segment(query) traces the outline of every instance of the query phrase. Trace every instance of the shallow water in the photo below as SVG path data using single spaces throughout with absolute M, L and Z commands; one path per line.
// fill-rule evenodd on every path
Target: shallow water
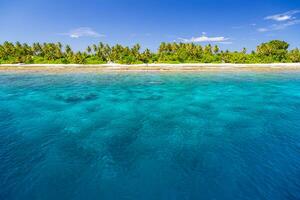
M 300 199 L 300 73 L 295 73 L 257 73 L 190 74 L 132 73 L 108 73 L 95 75 L 88 74 L 52 75 L 9 74 L 0 74 L 0 199 L 134 199 L 138 200 L 177 199 L 181 200 L 192 199 Z

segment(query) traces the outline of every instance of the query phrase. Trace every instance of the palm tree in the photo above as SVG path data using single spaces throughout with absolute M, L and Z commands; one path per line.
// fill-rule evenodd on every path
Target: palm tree
M 92 47 L 93 51 L 96 52 L 97 52 L 98 48 L 96 44 L 93 44 Z
M 137 44 L 133 46 L 131 50 L 132 56 L 137 60 L 139 60 L 141 56 L 140 55 L 140 48 L 141 48 L 140 44 Z
M 68 62 L 71 63 L 73 58 L 74 53 L 73 52 L 70 46 L 71 45 L 66 45 L 65 48 L 65 57 Z
M 89 55 L 92 51 L 91 47 L 89 45 L 86 50 Z
M 211 56 L 212 52 L 212 48 L 211 44 L 209 44 L 205 46 L 204 51 L 205 54 L 210 54 Z
M 71 45 L 66 45 L 65 50 L 67 54 L 73 54 L 73 52 L 70 46 Z
M 215 54 L 218 54 L 220 49 L 219 48 L 217 45 L 215 45 L 213 50 Z
M 245 47 L 242 49 L 242 53 L 245 54 L 247 53 L 247 49 Z
M 60 42 L 57 43 L 52 47 L 55 48 L 55 59 L 59 59 L 63 57 L 63 55 L 62 50 L 61 50 L 63 46 L 62 45 Z
M 150 59 L 151 61 L 152 54 L 150 50 L 151 49 L 146 48 L 144 52 L 142 54 L 142 61 L 145 63 L 149 63 Z

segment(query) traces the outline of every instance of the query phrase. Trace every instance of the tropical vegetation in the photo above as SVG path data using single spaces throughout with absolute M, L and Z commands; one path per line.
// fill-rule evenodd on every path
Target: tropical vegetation
M 146 49 L 142 50 L 139 44 L 130 47 L 117 44 L 113 46 L 101 43 L 89 46 L 83 51 L 75 51 L 68 45 L 63 46 L 61 43 L 34 43 L 31 45 L 25 43 L 15 42 L 17 43 L 5 42 L 0 45 L 0 64 L 27 63 L 34 63 L 41 64 L 45 63 L 60 64 L 67 64 L 71 63 L 84 64 L 99 64 L 113 62 L 113 63 L 128 64 L 151 63 L 254 63 L 295 62 L 300 62 L 300 51 L 298 48 L 290 50 L 287 42 L 278 40 L 274 40 L 269 42 L 260 44 L 255 51 L 248 53 L 246 47 L 239 51 L 222 51 L 217 45 L 213 46 L 209 44 L 205 46 L 192 43 L 161 43 L 156 53 Z

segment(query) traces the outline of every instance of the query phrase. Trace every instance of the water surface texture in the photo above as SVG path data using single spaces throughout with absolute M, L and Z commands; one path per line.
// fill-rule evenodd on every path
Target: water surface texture
M 205 74 L 121 73 L 50 75 L 10 74 L 0 74 L 0 199 L 31 199 L 64 199 L 142 200 L 237 199 L 300 199 L 300 73 L 241 73 Z

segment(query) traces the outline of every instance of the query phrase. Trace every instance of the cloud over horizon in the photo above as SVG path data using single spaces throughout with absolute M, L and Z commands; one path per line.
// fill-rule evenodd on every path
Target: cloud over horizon
M 72 38 L 89 37 L 105 37 L 105 35 L 99 33 L 93 30 L 92 28 L 88 27 L 79 27 L 81 28 L 74 29 L 68 32 L 69 33 L 64 33 L 61 35 L 66 35 Z
M 214 37 L 209 37 L 205 35 L 207 34 L 203 33 L 202 36 L 198 37 L 193 37 L 188 39 L 184 38 L 178 38 L 179 41 L 180 39 L 180 41 L 188 43 L 189 42 L 197 43 L 206 42 L 211 42 L 224 43 L 228 44 L 231 42 L 227 41 L 230 39 L 222 36 Z
M 267 32 L 271 31 L 284 30 L 285 28 L 299 24 L 300 24 L 300 20 L 295 16 L 293 16 L 299 13 L 300 13 L 300 10 L 294 10 L 283 13 L 269 16 L 268 16 L 263 19 L 265 20 L 269 20 L 277 22 L 276 24 L 273 24 L 267 27 L 258 28 L 257 31 L 260 32 Z
M 293 11 L 289 11 L 284 13 L 268 16 L 263 19 L 268 20 L 273 20 L 278 22 L 282 22 L 284 21 L 296 19 L 296 17 L 294 17 L 295 14 L 300 13 L 300 10 L 291 10 Z

